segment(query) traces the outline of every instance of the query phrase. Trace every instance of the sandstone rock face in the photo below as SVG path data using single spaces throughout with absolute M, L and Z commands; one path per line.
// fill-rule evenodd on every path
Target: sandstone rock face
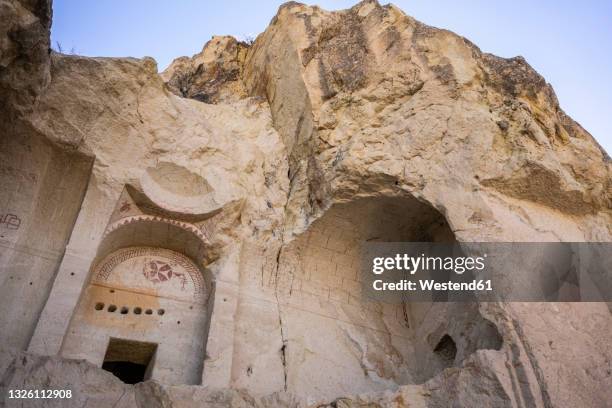
M 38 96 L 49 81 L 49 64 L 51 13 L 51 2 L 25 1 L 15 1 L 3 1 L 0 10 L 0 19 L 4 22 L 0 28 L 0 48 L 2 52 L 0 56 L 0 95 L 3 101 L 4 121 L 16 119 L 22 113 L 30 111 Z
M 12 330 L 2 330 L 2 344 L 25 349 L 32 334 L 48 293 L 78 212 L 91 166 L 91 158 L 55 147 L 45 136 L 34 131 L 29 123 L 29 119 L 50 80 L 49 31 L 51 23 L 51 7 L 49 2 L 23 1 L 7 1 L 0 4 L 0 105 L 2 119 L 0 123 L 0 177 L 2 181 L 2 203 L 0 207 L 0 232 L 2 272 L 0 295 L 4 300 L 0 321 L 0 327 L 7 328 L 13 326 Z M 13 325 L 17 320 L 21 324 Z
M 162 79 L 167 83 L 169 89 L 177 95 L 194 99 L 207 103 L 230 102 L 247 96 L 242 80 L 242 72 L 248 49 L 247 43 L 238 42 L 235 38 L 228 36 L 215 36 L 204 47 L 201 53 L 196 55 L 191 58 L 183 57 L 174 60 L 171 64 L 161 75 Z
M 0 264 L 2 268 L 0 339 L 7 349 L 0 354 L 0 385 L 5 405 L 19 404 L 4 397 L 9 388 L 71 388 L 76 397 L 57 406 L 179 407 L 204 406 L 389 406 L 406 407 L 475 406 L 600 407 L 610 403 L 612 386 L 612 316 L 606 303 L 504 303 L 384 305 L 360 299 L 358 265 L 362 241 L 610 241 L 612 237 L 612 183 L 610 158 L 583 128 L 562 112 L 551 87 L 522 58 L 504 59 L 483 53 L 473 43 L 450 32 L 426 26 L 393 7 L 366 0 L 345 11 L 332 12 L 292 2 L 282 6 L 268 28 L 249 46 L 229 37 L 214 37 L 197 56 L 177 58 L 161 76 L 151 58 L 89 58 L 41 52 L 48 46 L 49 3 L 28 4 L 2 0 L 0 11 L 11 22 L 1 37 L 0 94 L 3 98 L 0 176 L 3 187 Z M 129 386 L 99 367 L 108 361 L 111 337 L 154 344 L 158 358 L 148 365 L 145 382 Z

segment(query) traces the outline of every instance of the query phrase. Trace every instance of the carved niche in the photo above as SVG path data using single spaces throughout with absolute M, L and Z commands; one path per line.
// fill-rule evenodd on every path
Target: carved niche
M 148 295 L 161 296 L 173 299 L 193 302 L 203 304 L 207 298 L 207 288 L 201 271 L 188 257 L 172 250 L 150 247 L 129 247 L 114 251 L 103 259 L 94 269 L 92 283 L 98 285 L 124 289 Z

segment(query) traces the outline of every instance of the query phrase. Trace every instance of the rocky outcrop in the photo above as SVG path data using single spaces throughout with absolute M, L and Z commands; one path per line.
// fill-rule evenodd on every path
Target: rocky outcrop
M 380 6 L 374 2 L 364 2 L 346 11 L 334 13 L 289 3 L 281 9 L 268 30 L 259 37 L 248 56 L 245 80 L 252 92 L 268 97 L 278 130 L 290 148 L 292 173 L 307 174 L 307 168 L 317 167 L 326 180 L 318 180 L 319 191 L 307 191 L 312 206 L 306 211 L 315 212 L 329 203 L 317 203 L 316 196 L 330 197 L 329 191 L 342 190 L 342 180 L 348 178 L 346 168 L 361 168 L 361 178 L 373 177 L 366 172 L 374 166 L 377 173 L 397 180 L 399 185 L 435 203 L 434 197 L 427 198 L 428 190 L 445 190 L 457 196 L 457 185 L 472 184 L 471 199 L 457 201 L 474 203 L 487 196 L 515 198 L 565 213 L 596 213 L 610 209 L 610 161 L 590 135 L 563 113 L 550 86 L 521 58 L 507 60 L 485 54 L 470 42 L 450 32 L 429 27 L 412 19 L 393 6 Z M 453 224 L 452 207 L 445 205 L 445 213 L 454 229 L 483 232 L 481 228 Z M 489 220 L 484 209 L 471 208 L 482 225 L 504 217 L 494 214 Z M 266 65 L 278 48 L 289 49 L 282 60 Z M 314 164 L 305 158 L 316 157 Z M 476 237 L 461 236 L 468 240 Z
M 88 58 L 47 52 L 49 5 L 3 1 L 0 10 L 10 23 L 2 34 L 0 92 L 7 102 L 0 115 L 12 124 L 0 141 L 6 148 L 0 174 L 9 204 L 1 213 L 19 216 L 21 224 L 3 236 L 2 266 L 11 272 L 0 301 L 3 344 L 14 347 L 0 355 L 1 389 L 72 387 L 76 396 L 67 404 L 129 407 L 182 406 L 460 406 L 604 406 L 610 399 L 612 318 L 606 303 L 495 303 L 406 305 L 394 308 L 364 302 L 358 296 L 358 243 L 365 240 L 552 241 L 610 241 L 612 237 L 612 162 L 594 139 L 561 110 L 551 86 L 521 58 L 505 59 L 486 54 L 461 36 L 420 23 L 396 8 L 368 0 L 336 13 L 292 2 L 282 6 L 264 33 L 248 46 L 230 37 L 214 37 L 197 56 L 178 58 L 160 75 L 152 58 Z M 183 252 L 211 278 L 206 329 L 193 342 L 206 343 L 201 385 L 171 385 L 149 380 L 132 387 L 79 358 L 99 363 L 105 355 L 90 355 L 79 348 L 84 339 L 72 337 L 76 309 L 93 325 L 101 318 L 84 308 L 82 292 L 92 281 L 90 271 L 115 248 L 137 245 L 157 246 Z M 178 333 L 180 319 L 166 313 Z
M 170 90 L 177 95 L 198 100 L 205 103 L 231 102 L 246 97 L 246 91 L 241 80 L 244 63 L 249 45 L 229 36 L 215 36 L 205 45 L 202 51 L 191 58 L 185 57 L 176 58 L 161 75 L 162 79 L 166 82 Z
M 16 1 L 3 1 L 0 10 L 0 18 L 3 22 L 0 31 L 0 48 L 2 52 L 0 56 L 0 97 L 3 109 L 3 121 L 9 120 L 14 121 L 20 116 L 30 112 L 38 96 L 49 82 L 50 29 L 51 25 L 51 2 L 27 1 Z
M 44 304 L 45 297 L 53 283 L 54 275 L 78 211 L 91 165 L 89 158 L 57 148 L 46 136 L 35 131 L 31 126 L 30 119 L 50 81 L 50 48 L 51 4 L 46 1 L 2 1 L 0 5 L 0 103 L 0 174 L 3 202 L 0 206 L 0 254 L 2 261 L 0 296 L 5 300 L 0 307 L 0 327 L 5 328 L 20 320 L 19 328 L 2 330 L 2 342 L 5 346 L 26 347 Z M 30 215 L 27 219 L 23 216 L 26 212 Z M 39 256 L 31 256 L 35 251 Z
M 271 406 L 284 407 L 295 407 L 296 403 L 290 396 L 274 395 L 263 397 L 253 397 L 245 390 L 217 389 L 183 386 L 170 387 L 150 381 L 133 386 L 125 384 L 110 373 L 100 369 L 85 361 L 69 360 L 53 357 L 34 356 L 0 348 L 0 390 L 4 399 L 2 405 L 7 407 L 22 406 L 22 400 L 5 398 L 8 394 L 8 390 L 32 390 L 39 389 L 70 390 L 70 398 L 38 399 L 29 399 L 29 407 L 56 407 L 75 406 L 134 408 L 159 408 L 171 406 L 192 407 L 221 407 L 250 408 Z

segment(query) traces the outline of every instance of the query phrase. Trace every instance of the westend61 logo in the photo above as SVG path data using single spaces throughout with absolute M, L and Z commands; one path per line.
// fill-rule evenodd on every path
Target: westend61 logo
M 612 243 L 461 243 L 367 242 L 363 244 L 361 276 L 362 293 L 370 299 L 387 303 L 400 302 L 415 302 L 528 301 L 599 301 L 612 302 Z

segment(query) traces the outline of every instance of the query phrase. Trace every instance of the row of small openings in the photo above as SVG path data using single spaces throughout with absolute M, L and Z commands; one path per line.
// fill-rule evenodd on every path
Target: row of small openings
M 101 302 L 95 303 L 95 310 L 100 311 L 105 308 L 105 304 Z M 107 311 L 112 313 L 117 311 L 117 306 L 112 304 L 108 306 Z M 123 305 L 120 310 L 120 314 L 129 314 L 129 308 Z M 138 307 L 133 308 L 133 313 L 139 315 L 143 313 L 142 308 Z M 143 314 L 149 315 L 153 315 L 153 309 L 146 309 Z M 158 315 L 164 315 L 165 311 L 164 309 L 158 309 L 157 312 Z

